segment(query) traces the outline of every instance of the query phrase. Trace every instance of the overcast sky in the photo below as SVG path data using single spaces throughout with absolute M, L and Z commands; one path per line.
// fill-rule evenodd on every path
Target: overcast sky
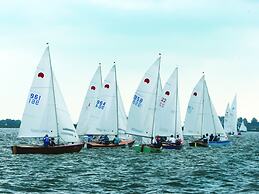
M 164 84 L 177 65 L 179 69 L 180 99 L 182 120 L 184 120 L 187 104 L 193 88 L 204 72 L 212 101 L 219 115 L 224 115 L 227 104 L 237 93 L 238 105 L 238 116 L 250 118 L 259 116 L 259 1 L 253 0 L 165 0 L 161 1 L 153 0 L 70 0 L 46 0 L 42 1 L 32 0 L 0 0 L 0 63 L 1 71 L 0 118 L 6 118 L 21 119 L 26 99 L 36 67 L 45 49 L 45 43 L 49 41 L 53 68 L 74 122 L 77 122 L 87 87 L 100 61 L 103 65 L 103 77 L 105 77 L 115 60 L 117 64 L 118 83 L 121 91 L 127 114 L 130 106 L 133 95 L 144 73 L 155 60 L 160 52 L 162 53 L 161 70 L 161 76 Z

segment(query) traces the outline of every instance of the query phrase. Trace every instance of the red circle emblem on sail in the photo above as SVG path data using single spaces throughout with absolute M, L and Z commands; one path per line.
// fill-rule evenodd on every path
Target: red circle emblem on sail
M 97 88 L 95 86 L 91 86 L 91 90 L 95 90 Z
M 150 80 L 147 78 L 145 78 L 144 82 L 148 84 L 150 83 Z
M 193 95 L 196 96 L 197 96 L 197 92 L 194 92 Z
M 166 90 L 165 95 L 169 96 L 171 94 L 169 93 L 171 92 L 167 91 Z
M 40 72 L 39 74 L 38 72 L 38 77 L 44 78 L 44 73 Z
M 105 86 L 104 87 L 108 89 L 109 88 L 109 84 L 105 84 Z

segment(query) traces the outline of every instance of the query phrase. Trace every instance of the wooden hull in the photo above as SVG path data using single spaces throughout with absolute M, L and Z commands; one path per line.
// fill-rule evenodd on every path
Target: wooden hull
M 89 148 L 110 148 L 125 147 L 129 146 L 130 147 L 134 144 L 134 140 L 123 140 L 118 144 L 114 144 L 112 143 L 108 144 L 104 144 L 96 142 L 90 142 L 86 143 L 86 147 Z
M 161 152 L 161 149 L 160 148 L 156 148 L 150 145 L 142 144 L 140 145 L 138 145 L 134 146 L 134 150 L 139 153 L 157 153 Z
M 14 154 L 56 154 L 73 153 L 80 152 L 80 150 L 84 147 L 84 143 L 79 143 L 75 144 L 70 144 L 62 145 L 50 146 L 46 147 L 39 145 L 15 145 L 11 147 L 13 155 Z
M 181 143 L 180 145 L 169 143 L 163 143 L 162 145 L 162 149 L 173 149 L 178 150 L 182 149 L 183 145 Z
M 194 141 L 188 144 L 191 146 L 194 147 L 208 147 L 208 143 L 202 142 L 204 141 L 197 140 L 195 141 Z
M 212 147 L 217 146 L 224 146 L 232 144 L 231 143 L 231 141 L 227 140 L 223 141 L 219 141 L 213 142 L 214 141 L 209 142 L 209 146 L 214 146 Z

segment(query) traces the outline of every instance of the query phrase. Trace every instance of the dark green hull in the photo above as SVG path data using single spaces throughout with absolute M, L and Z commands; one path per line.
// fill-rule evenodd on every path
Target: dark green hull
M 161 149 L 160 148 L 156 148 L 152 146 L 145 144 L 142 144 L 134 146 L 134 150 L 139 153 L 157 153 L 161 152 Z

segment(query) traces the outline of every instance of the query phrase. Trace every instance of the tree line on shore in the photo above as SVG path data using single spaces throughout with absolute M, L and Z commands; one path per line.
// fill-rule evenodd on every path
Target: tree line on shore
M 249 122 L 246 118 L 239 117 L 237 122 L 237 126 L 238 130 L 240 126 L 243 121 L 246 127 L 247 127 L 248 131 L 259 131 L 259 123 L 257 119 L 255 118 L 251 118 L 253 119 Z M 0 120 L 0 128 L 19 128 L 21 123 L 21 121 L 20 120 L 6 119 L 2 119 L 4 120 Z M 224 116 L 220 116 L 219 118 L 222 124 L 223 126 L 224 124 Z M 76 124 L 75 125 L 76 127 Z

